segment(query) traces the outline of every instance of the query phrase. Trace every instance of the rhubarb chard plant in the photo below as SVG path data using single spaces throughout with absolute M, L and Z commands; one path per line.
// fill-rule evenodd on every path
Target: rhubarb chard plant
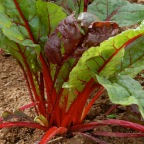
M 97 122 L 83 123 L 94 102 L 100 97 L 103 92 L 107 91 L 110 99 L 113 104 L 126 106 L 134 104 L 138 106 L 140 114 L 144 119 L 144 91 L 139 82 L 133 78 L 144 69 L 144 5 L 136 4 L 132 4 L 125 0 L 107 0 L 103 1 L 99 0 L 94 0 L 90 4 L 88 0 L 72 1 L 60 1 L 56 3 L 41 1 L 43 0 L 0 0 L 0 48 L 9 53 L 16 59 L 23 72 L 24 77 L 26 81 L 31 103 L 27 104 L 13 112 L 3 111 L 0 123 L 0 128 L 11 127 L 17 126 L 41 129 L 45 132 L 39 143 L 45 144 L 54 136 L 58 134 L 79 133 L 88 137 L 99 143 L 106 143 L 96 137 L 97 135 L 102 136 L 129 137 L 144 137 L 144 126 L 139 124 L 124 120 L 110 119 L 97 120 Z M 91 135 L 83 133 L 98 126 L 103 126 L 106 125 L 115 125 L 135 130 L 139 132 L 131 133 L 96 132 Z M 24 110 L 32 107 L 35 109 L 34 119 L 24 113 Z M 121 32 L 121 27 L 134 25 L 138 23 L 138 27 L 134 29 L 129 29 Z M 16 121 L 16 118 L 22 118 L 23 121 Z M 93 95 L 91 99 L 89 97 Z

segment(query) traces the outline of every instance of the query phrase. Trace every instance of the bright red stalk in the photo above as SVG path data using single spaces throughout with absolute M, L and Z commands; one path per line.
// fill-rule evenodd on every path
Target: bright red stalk
M 48 141 L 57 134 L 62 134 L 67 132 L 67 129 L 63 127 L 60 127 L 58 128 L 54 126 L 55 127 L 52 127 L 47 131 L 43 137 L 40 142 L 40 144 L 47 144 Z
M 94 103 L 104 91 L 105 89 L 103 86 L 95 95 L 90 102 L 86 107 L 84 110 L 84 111 L 83 115 L 80 121 L 80 123 L 82 123 L 87 114 Z
M 47 115 L 48 113 L 47 117 L 48 119 L 50 115 L 49 114 L 51 113 L 54 103 L 55 98 L 56 100 L 56 93 L 55 88 L 53 91 L 53 83 L 52 79 L 50 75 L 50 73 L 48 69 L 48 67 L 43 57 L 42 58 L 42 54 L 40 54 L 39 58 L 41 62 L 43 70 L 42 68 L 43 72 L 43 74 L 46 88 L 47 98 L 48 104 Z
M 24 25 L 28 33 L 30 38 L 33 42 L 34 43 L 36 44 L 36 42 L 30 29 L 29 24 L 26 18 L 24 17 L 23 12 L 22 12 L 18 2 L 16 1 L 18 0 L 13 0 L 17 10 L 19 13 L 19 14 L 21 17 L 24 23 Z M 40 98 L 41 97 L 37 95 L 39 94 L 37 94 L 35 86 L 32 75 L 26 60 L 23 56 L 22 52 L 21 52 L 25 65 L 26 63 L 27 73 L 28 74 L 30 81 L 30 83 L 32 87 L 35 97 L 37 101 L 41 101 Z M 45 117 L 45 109 L 43 105 L 42 104 L 39 108 L 40 113 L 44 115 Z M 21 50 L 20 47 L 19 50 Z M 19 45 L 18 46 L 19 48 Z
M 80 124 L 81 122 L 81 121 L 83 110 L 85 106 L 90 95 L 93 91 L 93 90 L 99 86 L 100 85 L 94 84 L 90 85 L 86 87 L 87 90 L 84 95 L 82 95 L 80 102 L 77 103 L 80 103 L 76 106 L 78 107 L 77 110 L 75 117 L 76 115 L 76 119 L 73 121 L 74 125 L 76 124 Z
M 110 114 L 112 111 L 118 107 L 120 106 L 117 104 L 114 105 L 112 105 L 104 115 L 105 115 L 105 116 Z
M 84 98 L 89 96 L 88 93 L 90 94 L 91 90 L 90 92 L 90 88 L 94 81 L 92 78 L 87 84 L 84 89 L 77 97 L 71 105 L 67 113 L 67 114 L 63 120 L 61 125 L 64 127 L 69 126 L 70 126 L 71 123 L 76 116 L 77 112 L 76 110 L 78 110 L 81 106 L 81 100 L 83 103 L 82 99 L 86 100 L 88 99 Z
M 36 123 L 22 122 L 6 122 L 4 123 L 0 123 L 0 128 L 13 127 L 22 127 L 35 128 L 40 129 L 46 131 L 47 129 L 47 127 L 42 126 Z
M 26 67 L 26 71 L 29 78 L 30 84 L 31 84 L 31 88 L 32 88 L 36 101 L 41 101 L 41 98 L 37 93 L 33 78 L 32 73 L 30 69 L 27 61 L 24 55 L 23 54 L 23 53 L 18 43 L 17 46 L 19 50 L 19 52 L 20 52 Z M 43 105 L 39 105 L 38 108 L 39 108 L 39 112 L 44 115 L 45 110 Z
M 34 107 L 37 105 L 38 105 L 39 102 L 32 102 L 32 103 L 25 105 L 19 108 L 19 110 L 24 110 L 29 108 Z
M 23 67 L 19 61 L 19 64 L 23 72 L 25 80 L 26 80 L 26 82 L 30 96 L 30 98 L 33 104 L 34 103 L 35 103 L 35 100 L 34 100 L 32 91 L 30 85 L 27 75 Z M 38 110 L 36 106 L 37 105 L 34 105 L 35 110 L 37 115 L 38 115 Z

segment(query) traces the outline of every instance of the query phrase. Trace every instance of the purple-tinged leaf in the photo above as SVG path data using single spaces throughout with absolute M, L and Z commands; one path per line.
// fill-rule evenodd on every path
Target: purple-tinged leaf
M 79 59 L 82 55 L 87 49 L 86 47 L 78 47 L 74 52 L 72 56 L 72 57 L 77 58 Z
M 62 57 L 60 49 L 61 49 L 61 44 L 60 39 L 55 31 L 53 34 L 51 34 L 45 46 L 45 50 L 46 56 L 51 63 L 60 65 L 62 61 Z
M 94 46 L 98 46 L 99 44 L 105 40 L 106 40 L 111 37 L 117 35 L 119 31 L 119 27 L 117 23 L 113 22 L 104 21 L 106 22 L 99 21 L 101 22 L 95 22 L 90 25 L 88 29 L 87 35 L 84 41 L 85 46 L 90 47 Z
M 76 47 L 80 42 L 82 38 L 82 35 L 78 26 L 78 24 L 75 18 L 74 19 L 74 14 L 71 15 L 66 18 L 61 22 L 59 24 L 57 28 L 59 32 L 60 32 L 62 36 L 61 39 L 63 42 L 64 48 L 65 50 L 65 54 L 68 55 L 72 53 L 76 48 Z

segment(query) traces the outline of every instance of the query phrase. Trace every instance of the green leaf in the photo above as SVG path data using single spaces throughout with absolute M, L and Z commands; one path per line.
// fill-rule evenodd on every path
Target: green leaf
M 84 5 L 84 1 L 82 0 L 79 1 L 75 0 L 57 0 L 55 3 L 62 7 L 63 7 L 64 11 L 69 15 L 74 12 L 75 12 L 76 17 L 77 17 L 79 13 L 83 12 Z
M 94 0 L 93 3 L 88 6 L 88 12 L 90 12 L 96 15 L 102 20 L 112 21 L 116 21 L 120 26 L 127 26 L 132 25 L 138 23 L 142 21 L 144 17 L 144 5 L 136 4 L 135 3 L 131 4 L 130 2 L 123 0 L 103 0 L 105 1 L 99 0 Z
M 26 30 L 25 22 L 20 15 L 16 7 L 16 4 L 11 0 L 0 0 L 1 5 L 0 10 L 0 27 L 2 30 L 4 35 L 10 39 L 18 43 L 20 43 L 24 45 L 31 46 L 33 43 L 32 39 L 31 41 L 27 28 Z M 23 11 L 23 15 L 27 21 L 31 22 L 31 20 L 35 19 L 36 11 L 35 5 L 35 1 L 34 0 L 30 1 L 23 1 L 25 0 L 21 1 L 19 5 L 17 6 L 21 7 L 21 11 Z
M 125 73 L 127 72 L 127 74 L 132 76 L 133 77 L 138 73 L 144 68 L 143 62 L 144 52 L 144 47 L 143 43 L 144 35 L 144 28 L 143 30 L 144 21 L 139 28 L 135 29 L 131 29 L 124 32 L 101 43 L 101 45 L 97 47 L 92 47 L 84 53 L 80 59 L 77 64 L 73 69 L 70 74 L 68 83 L 69 87 L 77 87 L 80 91 L 84 87 L 86 83 L 90 80 L 94 72 L 95 73 L 96 73 L 107 78 L 109 78 L 114 77 L 120 73 Z M 135 73 L 133 75 L 132 71 L 134 71 L 135 69 Z M 131 71 L 127 71 L 130 70 L 130 69 L 131 67 Z
M 0 0 L 1 5 L 0 8 L 0 27 L 2 30 L 3 34 L 11 40 L 15 41 L 15 42 L 25 46 L 33 46 L 33 44 L 37 44 L 42 42 L 42 47 L 47 40 L 47 36 L 53 31 L 60 21 L 66 17 L 66 15 L 59 6 L 55 5 L 54 3 L 50 3 L 44 2 L 41 0 L 36 1 L 34 0 L 28 1 L 30 0 L 21 0 L 17 1 L 9 0 Z
M 4 121 L 6 121 L 10 120 L 14 117 L 13 113 L 12 113 L 8 111 L 4 111 L 2 114 L 2 117 Z
M 25 63 L 23 58 L 25 58 L 27 61 L 32 71 L 34 71 L 34 72 L 40 69 L 40 66 L 37 60 L 37 55 L 39 50 L 40 52 L 40 48 L 39 45 L 38 45 L 34 47 L 23 46 L 14 42 L 13 41 L 8 39 L 8 38 L 4 36 L 2 32 L 0 30 L 0 37 L 1 41 L 0 42 L 0 46 L 3 50 L 8 52 L 9 53 L 20 62 L 23 66 L 25 69 Z
M 140 83 L 128 76 L 122 75 L 120 75 L 110 81 L 110 80 L 105 79 L 105 78 L 98 75 L 96 75 L 96 77 L 99 83 L 105 87 L 107 91 L 111 101 L 116 104 L 126 105 L 137 104 L 142 115 L 144 118 L 144 91 L 141 86 Z
M 25 57 L 30 67 L 33 71 L 39 70 L 39 63 L 37 60 L 37 54 L 38 56 L 48 38 L 48 35 L 53 31 L 60 21 L 66 17 L 66 15 L 59 6 L 55 5 L 54 3 L 50 3 L 44 2 L 41 0 L 36 1 L 34 0 L 29 1 L 29 0 L 14 1 L 12 0 L 0 0 L 1 5 L 0 6 L 0 26 L 1 30 L 0 33 L 1 42 L 0 40 L 0 45 L 2 49 L 8 52 L 12 55 L 19 61 L 21 62 L 24 67 L 25 67 L 24 61 L 22 57 Z
M 18 109 L 14 111 L 13 115 L 16 117 L 21 118 L 27 120 L 31 122 L 33 122 L 33 119 L 26 114 L 22 111 Z
M 50 33 L 52 33 L 59 23 L 61 21 L 65 18 L 66 18 L 67 14 L 66 16 L 66 13 L 64 13 L 62 8 L 53 3 L 47 3 L 47 7 L 49 15 L 49 21 L 50 25 L 49 28 L 50 26 L 49 30 L 50 28 Z

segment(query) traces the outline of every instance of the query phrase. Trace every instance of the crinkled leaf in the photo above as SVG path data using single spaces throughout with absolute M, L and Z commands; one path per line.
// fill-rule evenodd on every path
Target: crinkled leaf
M 88 30 L 87 34 L 88 33 L 84 41 L 85 46 L 89 47 L 96 46 L 97 46 L 102 42 L 110 37 L 117 35 L 119 31 L 119 26 L 114 22 L 107 22 L 109 21 L 104 22 L 100 21 L 102 22 L 95 22 L 90 25 L 88 29 Z
M 141 86 L 140 83 L 128 76 L 120 75 L 115 78 L 114 79 L 110 81 L 108 80 L 103 77 L 96 75 L 98 76 L 96 76 L 99 83 L 105 87 L 108 92 L 109 97 L 112 102 L 117 104 L 126 105 L 137 104 L 142 115 L 144 118 L 144 91 Z
M 45 46 L 45 49 L 46 55 L 50 62 L 54 64 L 58 64 L 60 65 L 62 61 L 62 59 L 65 59 L 65 57 L 69 57 L 67 56 L 72 55 L 73 51 L 77 48 L 76 46 L 78 45 L 82 38 L 82 34 L 81 34 L 79 29 L 78 26 L 76 19 L 74 17 L 74 13 L 66 18 L 61 22 L 59 24 L 57 27 L 57 30 L 53 33 L 51 34 Z M 65 51 L 63 53 L 62 50 L 62 42 Z M 62 57 L 62 53 L 64 54 L 63 58 Z M 59 34 L 60 36 L 57 35 Z M 76 36 L 73 36 L 74 35 Z
M 136 3 L 131 4 L 131 3 L 125 0 L 103 0 L 105 1 L 99 0 L 94 0 L 93 3 L 88 6 L 88 12 L 92 13 L 96 15 L 102 20 L 116 21 L 120 26 L 127 26 L 132 25 L 138 23 L 142 21 L 144 16 L 144 6 L 139 4 L 134 4 Z
M 51 63 L 60 65 L 62 61 L 62 56 L 60 48 L 61 50 L 61 44 L 60 39 L 57 34 L 58 33 L 54 33 L 52 34 L 51 34 L 45 46 L 45 52 L 48 59 Z
M 82 35 L 78 26 L 78 24 L 75 18 L 74 19 L 74 14 L 73 14 L 69 16 L 61 22 L 59 24 L 57 28 L 60 33 L 62 37 L 61 39 L 63 43 L 65 51 L 65 54 L 68 55 L 72 53 L 76 48 L 77 44 L 78 45 L 82 38 Z
M 92 76 L 92 72 L 97 73 L 103 76 L 108 78 L 116 76 L 118 73 L 122 72 L 127 68 L 131 66 L 135 66 L 136 73 L 140 72 L 143 68 L 144 68 L 142 64 L 140 68 L 139 69 L 137 62 L 140 63 L 142 62 L 142 59 L 144 55 L 144 46 L 142 43 L 144 32 L 142 25 L 144 25 L 144 21 L 140 27 L 141 28 L 128 30 L 116 36 L 105 41 L 98 47 L 92 47 L 85 52 L 80 59 L 77 64 L 73 69 L 70 74 L 69 81 L 68 80 L 69 87 L 73 87 L 75 86 L 80 89 L 82 89 L 85 85 L 91 78 Z M 137 54 L 130 54 L 133 53 L 129 51 L 136 51 L 137 49 Z M 127 56 L 128 57 L 130 58 L 128 60 Z M 132 72 L 128 73 L 131 74 L 131 73 Z

